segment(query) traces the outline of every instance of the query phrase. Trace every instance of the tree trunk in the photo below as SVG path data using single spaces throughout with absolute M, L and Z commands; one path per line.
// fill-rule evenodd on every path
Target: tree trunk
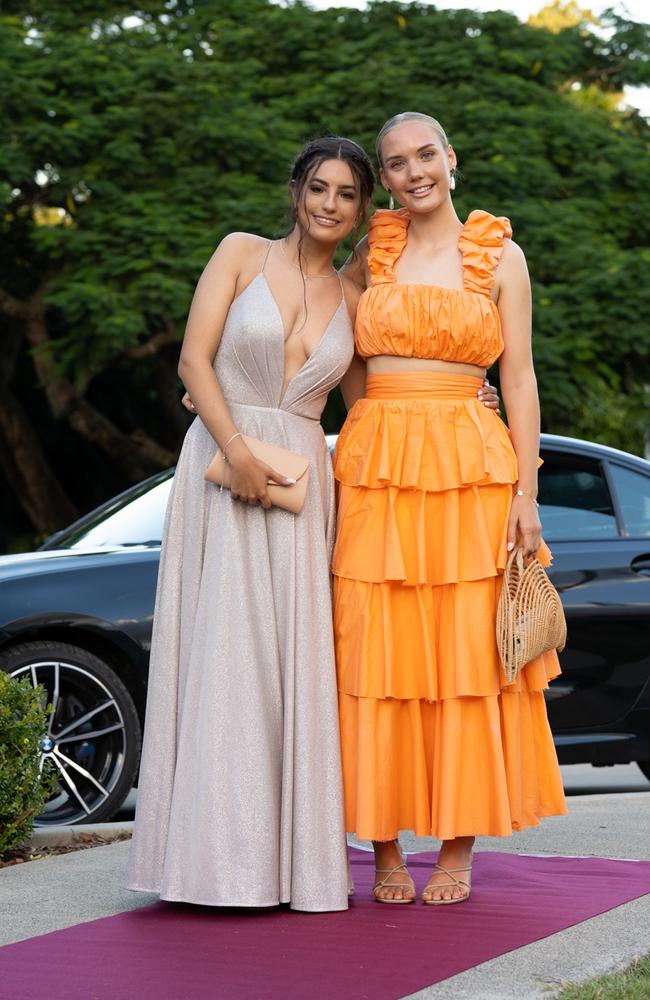
M 175 456 L 139 428 L 129 434 L 124 434 L 117 426 L 83 398 L 69 379 L 56 373 L 51 359 L 43 348 L 50 342 L 44 318 L 42 313 L 32 313 L 26 324 L 26 337 L 32 348 L 32 358 L 35 369 L 47 396 L 50 407 L 55 417 L 65 420 L 74 430 L 109 457 L 118 469 L 131 481 L 135 482 L 174 463 Z
M 0 289 L 0 312 L 13 319 L 24 321 L 24 334 L 31 349 L 32 363 L 45 393 L 53 416 L 66 421 L 75 431 L 109 457 L 116 467 L 130 480 L 135 482 L 175 462 L 175 454 L 161 445 L 139 427 L 127 435 L 86 400 L 80 390 L 66 377 L 58 373 L 49 351 L 50 340 L 45 320 L 45 297 L 48 281 L 44 281 L 28 302 L 22 302 Z M 154 337 L 142 347 L 142 356 L 154 354 L 175 337 L 172 327 Z M 5 418 L 9 427 L 10 416 L 5 406 Z M 59 487 L 60 494 L 67 499 Z
M 81 399 L 71 401 L 62 416 L 75 431 L 107 455 L 126 477 L 135 482 L 174 463 L 175 459 L 174 454 L 161 446 L 142 430 L 138 428 L 128 435 L 119 430 L 114 424 L 85 400 Z
M 190 416 L 181 403 L 181 398 L 184 390 L 176 374 L 175 366 L 170 358 L 161 355 L 154 359 L 153 368 L 153 374 L 158 401 L 160 405 L 165 424 L 162 433 L 164 443 L 171 448 L 178 451 L 189 426 L 190 422 Z
M 36 433 L 23 407 L 6 387 L 0 395 L 0 465 L 13 494 L 36 531 L 43 534 L 49 534 L 63 527 L 78 517 L 78 512 L 63 489 L 43 453 Z

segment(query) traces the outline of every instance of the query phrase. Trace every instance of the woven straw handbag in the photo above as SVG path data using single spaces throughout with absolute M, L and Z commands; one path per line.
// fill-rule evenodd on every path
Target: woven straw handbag
M 497 610 L 496 635 L 499 652 L 508 683 L 514 682 L 522 667 L 543 653 L 552 649 L 563 650 L 566 640 L 566 622 L 560 598 L 538 559 L 534 558 L 526 566 L 522 547 L 517 546 L 509 556 L 504 572 L 502 588 Z

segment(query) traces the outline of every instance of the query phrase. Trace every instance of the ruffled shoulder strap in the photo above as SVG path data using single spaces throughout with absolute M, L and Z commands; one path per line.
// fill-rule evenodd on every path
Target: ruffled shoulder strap
M 469 216 L 460 236 L 458 246 L 463 256 L 464 286 L 466 291 L 489 295 L 494 281 L 494 273 L 502 253 L 504 239 L 512 236 L 510 221 L 504 217 L 496 217 L 482 210 L 475 210 Z
M 368 266 L 371 273 L 372 284 L 391 282 L 395 281 L 393 270 L 394 265 L 406 245 L 408 228 L 410 220 L 408 211 L 404 209 L 398 210 L 377 210 L 370 219 L 368 233 Z

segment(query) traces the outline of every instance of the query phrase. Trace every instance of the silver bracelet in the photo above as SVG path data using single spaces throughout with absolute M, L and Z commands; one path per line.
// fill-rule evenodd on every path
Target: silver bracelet
M 232 435 L 221 449 L 224 456 L 224 460 L 228 462 L 227 458 L 226 451 L 229 445 L 237 438 L 242 436 L 242 432 L 237 432 Z

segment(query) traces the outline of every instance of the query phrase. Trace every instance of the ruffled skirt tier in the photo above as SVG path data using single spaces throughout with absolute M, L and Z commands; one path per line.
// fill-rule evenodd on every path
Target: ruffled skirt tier
M 539 822 L 541 816 L 566 812 L 558 764 L 546 715 L 543 690 L 560 671 L 556 653 L 548 653 L 527 665 L 514 683 L 508 686 L 499 660 L 495 636 L 496 611 L 507 554 L 507 525 L 517 466 L 508 431 L 497 415 L 477 400 L 480 379 L 421 372 L 368 377 L 366 396 L 352 408 L 337 444 L 335 470 L 339 493 L 338 531 L 333 563 L 335 634 L 347 829 L 366 839 L 392 840 L 401 828 L 446 839 L 467 835 L 504 835 Z M 551 558 L 544 545 L 539 555 L 546 565 Z

